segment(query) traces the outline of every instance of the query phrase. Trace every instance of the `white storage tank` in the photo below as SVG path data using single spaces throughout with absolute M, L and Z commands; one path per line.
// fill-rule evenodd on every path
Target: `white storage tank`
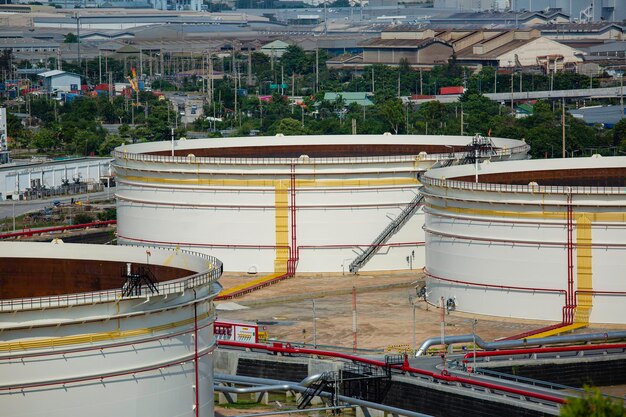
M 220 261 L 208 255 L 153 248 L 55 243 L 0 243 L 0 334 L 0 409 L 5 416 L 79 417 L 142 416 L 157 417 L 186 416 L 213 417 L 213 370 L 212 353 L 216 346 L 213 331 L 215 313 L 212 300 L 221 289 L 217 281 L 223 271 Z
M 488 315 L 559 321 L 567 324 L 604 323 L 626 323 L 626 282 L 623 278 L 626 265 L 626 157 L 593 157 L 584 158 L 536 160 L 458 166 L 427 171 L 422 179 L 425 198 L 425 212 L 427 293 L 431 302 L 443 298 L 458 310 Z
M 114 166 L 117 177 L 118 237 L 120 244 L 143 244 L 187 248 L 214 254 L 223 261 L 227 271 L 252 272 L 348 272 L 352 270 L 396 270 L 421 268 L 424 264 L 423 214 L 419 208 L 418 175 L 435 164 L 445 164 L 463 159 L 471 137 L 453 136 L 394 136 L 389 134 L 356 136 L 308 136 L 207 139 L 137 144 L 116 148 Z M 491 137 L 492 151 L 479 157 L 495 160 L 525 159 L 529 148 L 523 141 Z

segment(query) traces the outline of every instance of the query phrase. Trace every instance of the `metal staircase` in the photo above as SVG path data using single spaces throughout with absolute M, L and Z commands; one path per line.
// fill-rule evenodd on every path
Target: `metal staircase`
M 323 372 L 319 378 L 309 385 L 306 391 L 302 395 L 297 405 L 297 409 L 303 409 L 307 407 L 315 397 L 320 395 L 322 391 L 330 392 L 331 396 L 329 401 L 331 406 L 335 406 L 335 396 L 334 396 L 337 377 L 334 372 Z
M 361 268 L 377 253 L 381 246 L 388 241 L 388 239 L 400 229 L 417 210 L 423 198 L 422 194 L 417 194 L 398 216 L 378 235 L 371 245 L 350 264 L 349 271 L 356 274 L 359 270 Z
M 149 267 L 139 266 L 133 269 L 131 264 L 127 264 L 127 266 L 121 268 L 122 274 L 121 274 L 125 281 L 122 287 L 122 297 L 139 296 L 146 295 L 149 290 L 150 294 L 159 293 L 157 285 L 158 281 L 156 277 Z M 142 288 L 145 284 L 147 290 L 144 295 Z
M 496 154 L 496 148 L 491 138 L 481 136 L 480 134 L 476 134 L 468 145 L 466 145 L 465 156 L 459 163 L 459 165 L 468 164 L 473 164 L 480 160 L 492 157 Z

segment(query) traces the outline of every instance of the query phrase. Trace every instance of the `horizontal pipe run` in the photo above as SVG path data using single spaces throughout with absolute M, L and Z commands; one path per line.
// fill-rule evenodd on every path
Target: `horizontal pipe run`
M 15 237 L 31 236 L 36 235 L 47 233 L 58 232 L 62 232 L 67 230 L 71 230 L 82 229 L 92 227 L 103 227 L 111 225 L 114 225 L 118 222 L 115 220 L 110 220 L 108 221 L 99 221 L 81 224 L 44 228 L 40 229 L 26 230 L 25 231 L 0 234 L 0 239 L 7 239 Z
M 571 352 L 618 349 L 626 350 L 626 344 L 622 343 L 617 343 L 615 344 L 601 344 L 593 345 L 571 346 L 548 347 L 532 348 L 513 349 L 493 351 L 488 351 L 472 352 L 465 354 L 463 362 L 467 362 L 474 357 L 478 358 L 502 356 L 509 356 L 535 354 Z
M 56 349 L 51 352 L 44 352 L 28 353 L 16 355 L 0 356 L 0 361 L 17 360 L 39 357 L 62 355 L 66 355 L 85 352 L 95 350 L 103 351 L 107 349 L 130 346 L 139 345 L 150 342 L 173 338 L 195 332 L 194 328 L 189 328 L 189 329 L 182 331 L 154 337 L 128 342 L 116 343 L 105 345 L 100 345 L 81 348 L 67 349 Z M 210 321 L 209 323 L 198 326 L 199 331 L 212 325 L 214 321 Z
M 287 414 L 291 414 L 298 413 L 296 414 L 305 413 L 315 412 L 322 411 L 327 411 L 348 409 L 352 409 L 357 406 L 351 405 L 342 405 L 344 406 L 320 407 L 301 409 L 295 409 L 279 411 L 264 412 L 251 414 L 246 414 L 235 416 L 233 417 L 254 417 L 269 416 Z
M 424 268 L 423 272 L 427 277 L 446 282 L 471 286 L 485 287 L 487 288 L 502 289 L 522 291 L 531 292 L 543 292 L 556 293 L 566 295 L 566 290 L 561 289 L 549 288 L 532 287 L 514 286 L 498 284 L 493 284 L 479 283 L 468 281 L 445 278 L 437 276 L 431 273 L 425 268 Z
M 437 380 L 448 382 L 453 382 L 473 386 L 478 386 L 492 390 L 500 391 L 532 398 L 539 400 L 562 404 L 566 401 L 562 398 L 528 391 L 467 378 L 454 376 L 447 374 L 440 374 L 433 372 L 411 367 L 406 365 L 392 366 L 395 369 L 399 369 L 403 371 L 427 376 Z M 218 341 L 218 345 L 240 347 L 250 349 L 258 349 L 278 353 L 314 355 L 339 358 L 361 363 L 382 367 L 386 366 L 385 362 L 337 352 L 319 350 L 315 349 L 295 348 L 289 345 L 285 346 L 273 346 L 255 343 L 248 343 L 228 341 Z M 471 341 L 474 335 L 469 335 Z M 476 337 L 477 342 L 480 338 Z
M 215 349 L 216 345 L 214 344 L 206 348 L 196 354 L 195 352 L 189 354 L 184 357 L 172 362 L 163 362 L 158 364 L 145 367 L 139 367 L 123 371 L 109 372 L 98 374 L 86 375 L 78 377 L 50 380 L 41 382 L 23 383 L 15 385 L 0 385 L 0 391 L 22 390 L 45 387 L 78 383 L 97 380 L 101 380 L 147 372 L 178 365 L 188 362 L 192 363 L 196 357 L 202 357 L 210 353 Z
M 289 249 L 290 245 L 263 245 L 241 244 L 211 243 L 174 242 L 170 241 L 161 241 L 128 237 L 120 234 L 118 234 L 118 239 L 123 239 L 148 244 L 197 247 L 208 247 L 241 249 Z M 317 249 L 338 249 L 345 248 L 366 247 L 375 246 L 370 243 L 366 244 L 339 244 L 317 245 L 305 245 L 297 246 L 298 250 Z M 416 242 L 404 242 L 388 243 L 376 245 L 378 247 L 390 247 L 413 246 L 421 246 L 425 245 L 425 242 L 414 241 Z
M 495 243 L 501 243 L 519 245 L 545 246 L 568 247 L 570 246 L 575 247 L 583 247 L 618 248 L 626 248 L 626 243 L 599 243 L 595 242 L 590 244 L 588 243 L 584 244 L 574 243 L 549 241 L 522 240 L 503 239 L 495 238 L 487 238 L 475 236 L 468 236 L 439 232 L 424 226 L 423 229 L 425 232 L 436 236 L 455 239 L 473 241 Z
M 552 226 L 560 228 L 567 225 L 567 221 L 554 220 L 550 221 L 529 220 L 523 219 L 509 220 L 498 218 L 477 217 L 460 215 L 446 214 L 434 211 L 426 205 L 424 205 L 422 210 L 426 213 L 434 217 L 458 220 L 466 220 L 471 222 L 480 223 L 512 224 L 527 226 L 525 225 L 541 225 Z M 606 227 L 619 228 L 626 227 L 626 223 L 608 222 L 593 222 L 591 225 L 592 228 L 601 228 Z
M 343 395 L 336 395 L 335 398 L 340 401 L 348 403 L 357 406 L 365 407 L 380 410 L 395 415 L 399 415 L 409 417 L 432 417 L 425 414 L 398 408 Z M 258 385 L 264 381 L 264 379 L 247 377 L 241 377 L 234 375 L 215 374 L 215 380 L 224 380 L 233 383 Z M 291 390 L 303 393 L 309 388 L 302 383 L 296 383 L 284 381 L 265 380 L 280 383 L 280 385 L 274 385 L 279 386 L 288 387 L 284 390 Z M 318 396 L 330 397 L 332 394 L 321 391 Z M 226 387 L 215 386 L 214 390 L 221 390 Z M 321 375 L 315 375 L 317 380 Z M 295 410 L 291 412 L 297 412 Z
M 520 339 L 512 340 L 505 340 L 489 342 L 485 341 L 477 335 L 473 334 L 450 336 L 443 338 L 439 337 L 435 337 L 425 340 L 420 346 L 415 356 L 421 356 L 425 354 L 429 347 L 436 345 L 443 345 L 459 343 L 467 343 L 474 342 L 481 348 L 485 350 L 497 350 L 520 347 L 535 346 L 540 346 L 552 344 L 574 343 L 581 342 L 602 341 L 626 339 L 626 331 L 613 331 L 615 332 L 577 334 L 560 336 L 553 336 L 541 338 Z
M 216 193 L 231 192 L 235 191 L 239 193 L 252 192 L 265 192 L 273 194 L 275 191 L 275 187 L 260 187 L 256 188 L 252 187 L 239 188 L 233 187 L 212 187 L 208 186 L 204 187 L 187 186 L 174 189 L 179 192 L 186 191 L 212 191 Z M 353 187 L 355 186 L 337 188 L 339 187 L 305 187 L 301 186 L 297 188 L 297 193 L 303 193 L 325 191 L 343 193 L 347 191 L 364 191 L 364 187 Z M 419 183 L 408 185 L 374 186 L 367 186 L 365 191 L 373 191 L 411 190 L 412 191 L 419 187 Z M 166 185 L 141 183 L 122 179 L 117 179 L 117 183 L 131 186 L 135 188 L 164 189 L 171 191 L 173 187 Z
M 227 205 L 179 202 L 165 202 L 153 200 L 144 200 L 126 197 L 116 194 L 117 200 L 130 202 L 140 204 L 146 206 L 157 206 L 198 208 L 217 209 L 229 209 L 252 210 L 257 209 L 264 210 L 275 209 L 276 205 Z M 381 208 L 400 207 L 405 206 L 410 203 L 404 202 L 393 202 L 391 203 L 378 204 L 324 205 L 298 205 L 297 210 L 318 209 L 330 210 L 337 209 Z
M 427 277 L 441 281 L 457 284 L 489 288 L 533 292 L 544 292 L 557 293 L 565 295 L 567 290 L 550 288 L 530 287 L 512 286 L 508 285 L 479 283 L 468 281 L 445 278 L 432 274 L 424 267 L 423 272 Z M 577 290 L 576 293 L 599 295 L 626 295 L 626 291 L 616 291 L 594 290 Z

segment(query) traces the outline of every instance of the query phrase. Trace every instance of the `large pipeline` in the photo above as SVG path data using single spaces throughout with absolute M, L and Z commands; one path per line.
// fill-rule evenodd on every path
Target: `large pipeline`
M 284 391 L 291 390 L 303 393 L 307 390 L 309 385 L 321 377 L 321 374 L 313 375 L 305 378 L 300 384 L 286 381 L 270 380 L 263 378 L 257 378 L 223 374 L 215 374 L 214 379 L 232 383 L 249 384 L 271 384 L 269 385 L 260 385 L 255 387 L 241 388 L 229 387 L 214 385 L 214 390 L 220 392 L 249 393 L 271 391 Z M 411 417 L 433 417 L 429 415 L 389 406 L 342 395 L 337 395 L 336 398 L 340 401 L 350 404 L 379 410 L 396 415 Z M 320 396 L 330 397 L 332 394 L 321 391 Z
M 445 345 L 459 343 L 467 343 L 474 342 L 482 349 L 487 350 L 510 349 L 508 348 L 535 346 L 565 343 L 572 343 L 598 341 L 606 341 L 611 340 L 626 339 L 626 331 L 613 331 L 615 332 L 595 333 L 579 334 L 560 336 L 554 336 L 542 338 L 528 338 L 513 340 L 506 340 L 487 342 L 482 339 L 477 335 L 471 334 L 452 336 L 448 336 L 444 338 L 438 337 L 429 338 L 421 344 L 415 356 L 422 356 L 432 345 Z
M 392 365 L 392 368 L 407 372 L 426 376 L 445 383 L 450 383 L 463 384 L 486 388 L 493 391 L 500 391 L 555 404 L 562 404 L 566 401 L 564 398 L 507 386 L 474 379 L 451 375 L 445 372 L 439 373 L 412 367 L 408 365 L 408 361 L 401 365 Z M 226 346 L 239 347 L 249 349 L 257 349 L 275 353 L 314 355 L 332 357 L 383 367 L 387 366 L 386 362 L 343 353 L 323 350 L 294 347 L 289 344 L 285 346 L 281 344 L 268 345 L 257 343 L 240 342 L 232 341 L 219 340 L 217 345 Z

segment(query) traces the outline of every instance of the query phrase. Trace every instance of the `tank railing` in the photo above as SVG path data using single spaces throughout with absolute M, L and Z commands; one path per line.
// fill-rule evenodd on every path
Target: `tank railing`
M 100 227 L 104 227 L 117 224 L 117 220 L 109 220 L 107 221 L 96 221 L 87 223 L 43 228 L 29 229 L 18 232 L 12 232 L 8 233 L 0 234 L 0 239 L 7 239 L 21 237 L 25 236 L 27 237 L 31 236 L 57 232 L 63 232 L 71 230 L 91 228 L 92 227 L 98 228 Z
M 113 300 L 140 298 L 153 295 L 147 288 L 142 287 L 140 295 L 122 297 L 121 284 L 119 289 L 60 295 L 26 298 L 0 300 L 0 311 L 26 310 L 47 308 L 64 307 L 70 305 L 81 305 L 115 301 Z M 159 248 L 163 250 L 177 251 L 183 253 L 201 257 L 207 260 L 210 265 L 209 269 L 186 277 L 157 284 L 159 295 L 181 293 L 186 290 L 218 280 L 223 272 L 223 263 L 216 258 L 209 255 L 197 253 L 185 250 L 172 248 Z M 126 245 L 127 246 L 154 249 L 153 247 Z
M 195 164 L 236 165 L 291 165 L 326 164 L 375 163 L 404 162 L 425 161 L 437 161 L 450 158 L 451 153 L 439 153 L 416 155 L 378 156 L 346 157 L 304 158 L 254 158 L 200 157 L 156 155 L 147 153 L 132 153 L 114 150 L 111 155 L 116 159 L 146 162 L 173 163 Z M 526 152 L 530 149 L 530 145 L 522 145 L 510 148 L 496 148 L 491 157 L 503 157 Z M 454 158 L 461 158 L 465 156 L 465 152 L 452 153 Z M 194 150 L 189 148 L 188 152 L 192 154 Z M 152 152 L 159 152 L 159 149 Z
M 422 184 L 426 186 L 433 186 L 447 188 L 452 188 L 464 190 L 479 191 L 508 192 L 514 193 L 559 194 L 608 194 L 626 194 L 626 187 L 592 186 L 560 186 L 538 185 L 505 184 L 491 183 L 477 183 L 468 181 L 464 181 L 433 178 L 423 175 L 421 179 Z

